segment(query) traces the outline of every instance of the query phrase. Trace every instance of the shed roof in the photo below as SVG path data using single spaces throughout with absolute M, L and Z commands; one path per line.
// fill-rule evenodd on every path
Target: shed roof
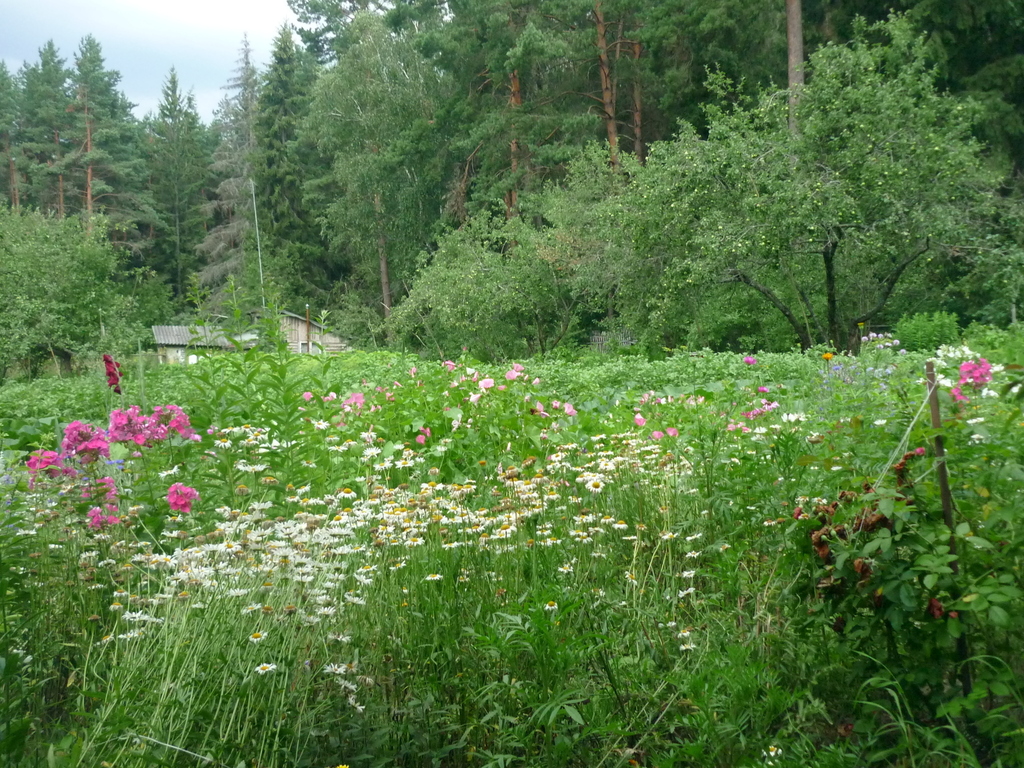
M 229 348 L 233 346 L 220 329 L 203 326 L 151 326 L 157 345 L 168 346 L 180 346 Z

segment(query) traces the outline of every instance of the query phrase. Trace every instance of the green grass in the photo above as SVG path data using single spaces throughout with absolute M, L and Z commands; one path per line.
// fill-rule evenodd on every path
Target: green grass
M 1021 416 L 1011 403 L 976 392 L 961 406 L 942 396 L 958 520 L 959 573 L 951 574 L 926 419 L 920 362 L 885 350 L 858 359 L 776 354 L 749 365 L 728 354 L 624 366 L 621 361 L 524 361 L 524 370 L 431 362 L 386 354 L 314 359 L 245 352 L 145 378 L 147 408 L 172 401 L 186 411 L 201 438 L 114 444 L 109 464 L 66 461 L 78 474 L 28 479 L 9 444 L 2 574 L 0 759 L 13 766 L 445 766 L 1012 766 L 1022 751 L 1020 535 Z M 74 419 L 75 392 L 98 391 L 108 409 L 141 402 L 142 382 L 126 382 L 124 402 L 109 401 L 95 382 L 76 382 L 58 397 L 61 423 Z M 116 525 L 89 528 L 87 511 L 101 501 L 100 475 L 114 479 Z M 171 511 L 166 494 L 172 482 L 194 487 L 200 496 L 188 513 Z M 955 633 L 969 637 L 973 694 L 961 690 Z M 919 445 L 929 450 L 898 473 L 889 467 Z M 83 414 L 106 427 L 92 400 L 83 397 Z M 865 514 L 876 511 L 891 522 L 867 527 Z M 941 363 L 955 384 L 958 359 Z M 18 417 L 47 417 L 39 404 Z

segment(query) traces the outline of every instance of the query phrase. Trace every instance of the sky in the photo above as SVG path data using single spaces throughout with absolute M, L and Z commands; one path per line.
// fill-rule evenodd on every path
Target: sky
M 13 74 L 26 62 L 38 62 L 38 50 L 51 38 L 70 67 L 83 37 L 91 33 L 100 43 L 108 68 L 121 72 L 120 88 L 136 106 L 134 112 L 140 118 L 157 109 L 163 84 L 172 66 L 176 68 L 183 91 L 193 90 L 202 120 L 209 122 L 224 93 L 222 89 L 235 71 L 243 35 L 248 35 L 255 63 L 262 69 L 269 59 L 272 43 L 282 24 L 296 22 L 285 0 L 29 0 L 0 0 L 0 56 Z

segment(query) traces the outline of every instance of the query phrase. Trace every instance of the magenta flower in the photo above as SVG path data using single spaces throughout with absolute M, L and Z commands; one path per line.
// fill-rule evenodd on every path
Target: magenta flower
M 311 400 L 313 396 L 311 392 L 307 391 L 302 394 L 302 398 L 307 402 Z
M 192 502 L 199 499 L 199 494 L 197 490 L 191 487 L 179 483 L 175 483 L 168 489 L 167 500 L 171 509 L 175 511 L 187 514 L 191 512 L 192 508 Z
M 426 435 L 421 434 L 416 436 L 415 440 L 417 443 L 421 445 L 425 444 L 426 440 Z
M 746 356 L 743 358 L 743 362 L 748 365 L 753 365 L 757 364 L 757 358 L 750 356 Z
M 119 518 L 114 515 L 104 515 L 103 510 L 99 507 L 92 507 L 87 514 L 89 519 L 88 526 L 93 529 L 100 529 L 108 525 L 114 525 L 120 522 Z
M 760 393 L 766 393 L 770 392 L 769 387 L 763 386 L 759 386 L 757 390 Z

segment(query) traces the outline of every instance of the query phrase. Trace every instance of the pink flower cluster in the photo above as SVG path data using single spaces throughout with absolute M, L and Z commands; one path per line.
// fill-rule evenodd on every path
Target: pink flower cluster
M 110 514 L 104 514 L 104 510 L 99 507 L 92 507 L 88 513 L 88 526 L 93 529 L 100 529 L 106 526 L 118 524 L 120 520 L 116 515 Z
M 973 360 L 964 362 L 960 367 L 960 374 L 958 386 L 952 388 L 951 393 L 955 401 L 969 401 L 963 394 L 962 389 L 963 385 L 969 385 L 976 389 L 980 389 L 986 384 L 992 381 L 991 364 L 984 358 L 980 358 L 977 362 Z
M 761 398 L 761 406 L 745 412 L 742 412 L 742 416 L 748 419 L 754 419 L 779 407 L 779 403 L 776 401 L 771 401 Z
M 109 440 L 106 432 L 91 425 L 76 420 L 68 425 L 65 429 L 65 435 L 61 445 L 62 453 L 62 458 L 76 457 L 81 463 L 86 464 L 92 463 L 101 457 L 109 457 Z
M 30 487 L 34 487 L 35 477 L 39 472 L 43 472 L 49 477 L 54 478 L 64 474 L 73 474 L 74 470 L 64 466 L 62 458 L 56 451 L 41 451 L 32 452 L 27 462 L 27 466 L 30 476 Z
M 111 414 L 108 435 L 110 442 L 132 442 L 139 446 L 149 446 L 167 439 L 172 433 L 176 433 L 182 438 L 195 441 L 200 439 L 191 426 L 188 416 L 177 405 L 155 406 L 152 416 L 142 415 L 138 406 L 133 406 L 126 410 L 114 410 Z
M 167 498 L 168 503 L 171 509 L 177 512 L 187 514 L 192 511 L 192 502 L 199 499 L 199 494 L 196 489 L 179 483 L 175 483 L 168 489 Z

